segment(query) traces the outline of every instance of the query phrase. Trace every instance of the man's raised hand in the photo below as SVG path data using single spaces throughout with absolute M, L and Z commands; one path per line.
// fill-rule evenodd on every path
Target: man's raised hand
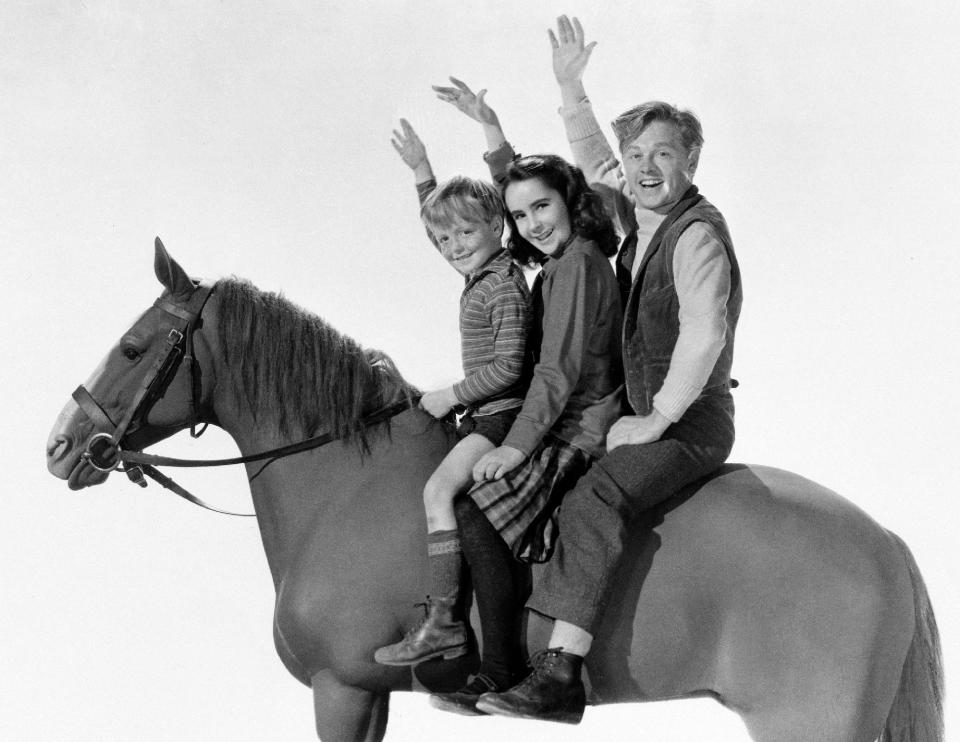
M 551 28 L 548 32 L 553 52 L 553 68 L 557 82 L 561 85 L 580 82 L 592 52 L 597 42 L 591 42 L 585 46 L 583 28 L 575 16 L 572 21 L 565 15 L 561 15 L 557 20 L 557 34 Z

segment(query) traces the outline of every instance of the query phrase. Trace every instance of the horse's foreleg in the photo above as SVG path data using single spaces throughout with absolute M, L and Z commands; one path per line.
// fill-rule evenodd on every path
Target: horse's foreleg
M 312 684 L 317 734 L 321 742 L 381 742 L 385 733 L 389 709 L 389 691 L 376 692 L 347 685 L 340 681 L 326 669 L 312 676 Z

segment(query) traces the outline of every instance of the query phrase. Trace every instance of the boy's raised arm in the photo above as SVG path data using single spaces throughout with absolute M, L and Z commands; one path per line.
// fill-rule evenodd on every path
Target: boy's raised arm
M 391 143 L 404 162 L 413 171 L 415 178 L 415 185 L 421 208 L 430 195 L 437 187 L 437 182 L 427 155 L 426 148 L 407 119 L 400 119 L 401 130 L 393 129 Z M 439 247 L 431 230 L 425 227 L 426 234 L 430 242 L 439 250 Z
M 420 186 L 429 182 L 436 186 L 436 180 L 424 145 L 409 122 L 405 119 L 400 119 L 401 130 L 393 129 L 391 143 L 406 165 L 413 171 L 416 183 L 420 192 Z M 425 194 L 420 193 L 420 202 L 434 189 L 431 187 Z
M 622 234 L 626 234 L 633 226 L 633 203 L 623 178 L 618 159 L 603 133 L 587 96 L 582 79 L 596 42 L 586 44 L 584 31 L 578 19 L 562 15 L 557 20 L 557 31 L 547 30 L 551 46 L 554 75 L 560 88 L 562 104 L 561 112 L 574 161 L 583 172 L 589 184 L 600 195 Z

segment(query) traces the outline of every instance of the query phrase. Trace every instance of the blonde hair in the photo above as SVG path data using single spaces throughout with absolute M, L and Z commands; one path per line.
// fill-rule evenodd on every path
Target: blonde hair
M 496 218 L 502 219 L 504 215 L 504 205 L 499 191 L 492 185 L 484 181 L 462 176 L 455 176 L 441 184 L 428 196 L 421 209 L 421 219 L 428 228 L 449 228 L 457 219 L 475 223 L 489 222 Z

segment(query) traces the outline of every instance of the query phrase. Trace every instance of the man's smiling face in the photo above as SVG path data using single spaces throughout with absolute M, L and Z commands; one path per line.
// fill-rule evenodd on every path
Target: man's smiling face
M 699 150 L 688 151 L 682 141 L 680 132 L 676 125 L 669 121 L 655 120 L 643 129 L 635 139 L 625 144 L 622 150 L 623 167 L 627 182 L 639 207 L 664 214 L 676 203 L 691 184 L 697 165 Z

